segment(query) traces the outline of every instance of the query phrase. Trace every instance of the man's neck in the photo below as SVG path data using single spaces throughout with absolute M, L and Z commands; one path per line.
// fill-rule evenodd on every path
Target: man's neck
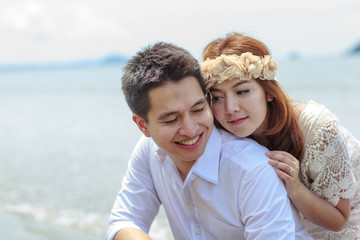
M 180 161 L 173 160 L 173 161 L 179 172 L 181 178 L 183 182 L 184 182 L 187 176 L 194 164 L 196 160 L 190 161 L 184 161 L 180 160 Z

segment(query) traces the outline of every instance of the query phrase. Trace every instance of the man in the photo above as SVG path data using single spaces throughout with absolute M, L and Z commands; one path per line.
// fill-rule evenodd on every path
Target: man
M 127 172 L 111 213 L 106 236 L 107 240 L 134 239 L 150 239 L 147 233 L 162 203 L 175 239 L 183 240 L 188 239 L 295 239 L 295 231 L 298 239 L 309 239 L 297 216 L 293 214 L 283 184 L 267 161 L 265 153 L 267 149 L 248 139 L 240 139 L 213 127 L 213 117 L 205 96 L 205 86 L 197 61 L 187 51 L 170 44 L 158 43 L 140 52 L 130 60 L 124 69 L 122 80 L 122 86 L 127 102 L 133 113 L 133 119 L 143 134 L 132 154 Z

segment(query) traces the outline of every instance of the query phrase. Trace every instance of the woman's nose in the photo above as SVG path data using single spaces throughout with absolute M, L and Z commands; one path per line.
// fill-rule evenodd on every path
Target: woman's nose
M 225 104 L 226 114 L 229 114 L 230 115 L 241 110 L 240 109 L 238 102 L 231 98 L 226 98 Z

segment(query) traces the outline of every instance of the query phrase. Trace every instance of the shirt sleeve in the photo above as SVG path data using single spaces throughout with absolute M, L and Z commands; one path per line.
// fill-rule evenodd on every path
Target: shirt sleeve
M 307 150 L 304 159 L 308 162 L 308 166 L 310 177 L 312 180 L 310 190 L 319 196 L 329 201 L 332 205 L 336 206 L 340 198 L 351 198 L 355 191 L 355 181 L 352 172 L 352 167 L 346 145 L 346 141 L 340 129 L 337 119 L 328 114 L 325 114 L 319 118 L 314 129 L 314 137 L 306 143 Z
M 149 164 L 152 156 L 151 140 L 142 136 L 135 148 L 131 156 L 126 174 L 122 182 L 122 186 L 117 196 L 110 215 L 106 233 L 106 240 L 112 240 L 116 233 L 123 228 L 136 228 L 148 233 L 150 226 L 158 212 L 160 204 L 160 201 L 156 192 L 152 178 Z
M 245 230 L 244 235 L 246 239 L 252 239 L 257 240 L 264 239 L 268 240 L 291 239 L 295 239 L 295 222 L 292 213 L 290 202 L 283 184 L 279 177 L 276 174 L 275 169 L 266 163 L 263 163 L 248 174 L 246 181 L 243 182 L 242 186 L 243 190 L 241 195 L 239 195 L 239 211 L 241 212 L 242 220 L 245 226 Z

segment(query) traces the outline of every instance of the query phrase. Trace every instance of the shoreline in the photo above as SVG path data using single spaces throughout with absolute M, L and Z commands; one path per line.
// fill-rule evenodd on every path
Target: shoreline
M 99 240 L 104 238 L 104 236 L 98 236 L 68 227 L 41 222 L 14 214 L 2 211 L 0 211 L 0 239 L 10 239 L 33 240 L 69 240 L 73 239 L 84 240 Z

